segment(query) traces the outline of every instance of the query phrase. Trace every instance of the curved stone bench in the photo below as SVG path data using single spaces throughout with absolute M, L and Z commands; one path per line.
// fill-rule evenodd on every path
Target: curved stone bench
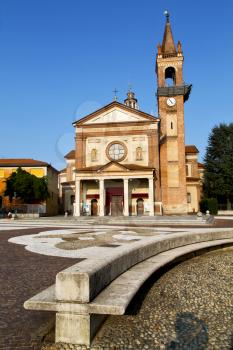
M 56 311 L 56 342 L 60 342 L 89 345 L 99 326 L 106 315 L 120 315 L 124 314 L 127 307 L 134 296 L 146 280 L 155 272 L 159 269 L 177 258 L 192 252 L 199 250 L 221 245 L 233 244 L 233 231 L 212 232 L 173 234 L 157 238 L 156 243 L 154 237 L 146 242 L 141 242 L 141 246 L 136 242 L 121 253 L 102 259 L 91 270 L 90 265 L 90 259 L 74 265 L 58 274 L 56 278 L 56 284 L 35 296 L 24 303 L 25 309 Z M 94 294 L 94 297 L 86 303 L 85 296 L 91 298 Z M 85 266 L 90 268 L 90 270 L 84 271 Z M 95 286 L 98 277 L 101 279 Z

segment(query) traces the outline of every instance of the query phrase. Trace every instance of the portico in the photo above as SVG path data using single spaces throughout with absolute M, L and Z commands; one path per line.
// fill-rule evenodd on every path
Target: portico
M 102 174 L 97 177 L 89 176 L 81 177 L 79 173 L 76 177 L 76 201 L 74 204 L 74 215 L 77 216 L 85 215 L 112 216 L 147 215 L 154 216 L 155 201 L 154 194 L 154 175 L 152 171 L 152 174 L 138 175 L 114 175 Z M 97 209 L 95 212 L 95 205 Z

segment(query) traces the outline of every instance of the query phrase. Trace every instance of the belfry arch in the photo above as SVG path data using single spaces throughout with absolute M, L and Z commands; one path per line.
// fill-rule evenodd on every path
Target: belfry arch
M 172 86 L 176 85 L 176 71 L 174 67 L 170 66 L 165 69 L 165 80 L 166 86 Z

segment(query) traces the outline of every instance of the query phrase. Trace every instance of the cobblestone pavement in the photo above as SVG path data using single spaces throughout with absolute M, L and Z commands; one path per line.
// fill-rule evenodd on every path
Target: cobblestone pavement
M 154 350 L 207 350 L 222 350 L 233 349 L 233 247 L 225 249 L 213 251 L 181 263 L 160 276 L 155 276 L 145 285 L 143 293 L 137 295 L 138 304 L 132 303 L 127 316 L 110 316 L 97 335 L 91 348 L 93 350 L 109 349 L 120 350 L 134 349 L 141 350 L 145 349 Z M 75 346 L 47 344 L 43 346 L 43 350 L 68 349 L 88 349 L 84 346 Z M 47 340 L 53 339 L 51 333 Z
M 0 231 L 0 350 L 35 350 L 41 348 L 41 338 L 51 323 L 54 323 L 54 314 L 44 312 L 36 312 L 24 310 L 23 305 L 25 300 L 54 283 L 56 273 L 65 268 L 75 263 L 75 259 L 50 257 L 32 253 L 25 250 L 23 246 L 8 243 L 8 239 L 17 235 L 37 233 L 48 229 L 36 229 L 4 231 Z

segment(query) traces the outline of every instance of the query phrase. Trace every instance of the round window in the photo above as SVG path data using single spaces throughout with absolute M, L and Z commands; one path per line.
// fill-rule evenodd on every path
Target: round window
M 114 142 L 110 144 L 109 145 L 107 148 L 107 155 L 110 160 L 119 161 L 123 160 L 124 157 L 125 159 L 126 154 L 126 150 L 125 146 L 121 143 L 117 142 Z

